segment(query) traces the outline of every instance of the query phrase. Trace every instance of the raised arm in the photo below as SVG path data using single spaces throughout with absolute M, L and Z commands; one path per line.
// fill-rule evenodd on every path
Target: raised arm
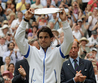
M 34 17 L 32 16 L 34 15 L 29 12 L 34 11 L 33 9 L 29 9 L 26 13 L 25 15 L 25 19 L 22 21 L 17 30 L 15 36 L 15 40 L 19 48 L 23 55 L 26 55 L 28 51 L 29 47 L 27 40 L 25 38 L 25 34 L 26 26 L 28 22 L 30 19 L 30 18 Z
M 59 14 L 60 16 L 61 21 L 62 20 L 64 35 L 64 39 L 62 44 L 60 48 L 60 50 L 61 54 L 66 55 L 68 55 L 71 48 L 73 42 L 73 38 L 72 31 L 69 24 L 66 20 L 66 14 L 64 10 L 63 11 L 63 12 Z M 63 56 L 62 56 L 63 58 L 65 57 Z

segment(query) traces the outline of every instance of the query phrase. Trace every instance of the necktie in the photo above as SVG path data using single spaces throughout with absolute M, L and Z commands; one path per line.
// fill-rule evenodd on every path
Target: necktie
M 76 72 L 78 70 L 78 66 L 77 61 L 76 59 L 72 60 L 74 61 L 74 68 Z

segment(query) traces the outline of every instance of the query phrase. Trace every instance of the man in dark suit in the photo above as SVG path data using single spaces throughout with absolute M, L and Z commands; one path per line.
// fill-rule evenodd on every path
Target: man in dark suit
M 1 66 L 2 64 L 3 66 L 3 60 L 1 56 L 0 59 L 0 68 Z
M 69 54 L 69 60 L 63 63 L 62 69 L 61 72 L 61 83 L 96 83 L 94 72 L 92 64 L 92 62 L 90 62 L 90 61 L 79 58 L 78 53 L 79 47 L 77 42 L 75 41 L 74 41 L 70 51 Z
M 24 58 L 23 60 L 16 62 L 15 66 L 14 77 L 12 80 L 12 83 L 29 83 L 29 65 L 27 60 L 25 59 Z

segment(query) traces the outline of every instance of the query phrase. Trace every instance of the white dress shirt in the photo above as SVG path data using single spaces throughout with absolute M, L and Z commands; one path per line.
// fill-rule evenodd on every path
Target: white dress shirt
M 7 50 L 7 45 L 3 44 L 5 45 L 0 45 L 0 55 L 2 58 L 4 54 Z
M 15 54 L 14 50 L 10 57 L 11 59 L 10 63 L 14 63 L 15 65 L 16 61 L 19 61 L 21 57 L 21 55 L 18 51 L 17 54 L 17 59 L 15 55 Z M 5 52 L 3 58 L 3 62 L 5 62 L 5 58 L 10 55 L 10 51 L 6 51 L 8 52 Z

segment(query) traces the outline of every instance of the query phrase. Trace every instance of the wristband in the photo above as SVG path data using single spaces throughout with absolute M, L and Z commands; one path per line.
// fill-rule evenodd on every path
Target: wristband
M 28 22 L 30 21 L 24 18 L 24 21 Z

